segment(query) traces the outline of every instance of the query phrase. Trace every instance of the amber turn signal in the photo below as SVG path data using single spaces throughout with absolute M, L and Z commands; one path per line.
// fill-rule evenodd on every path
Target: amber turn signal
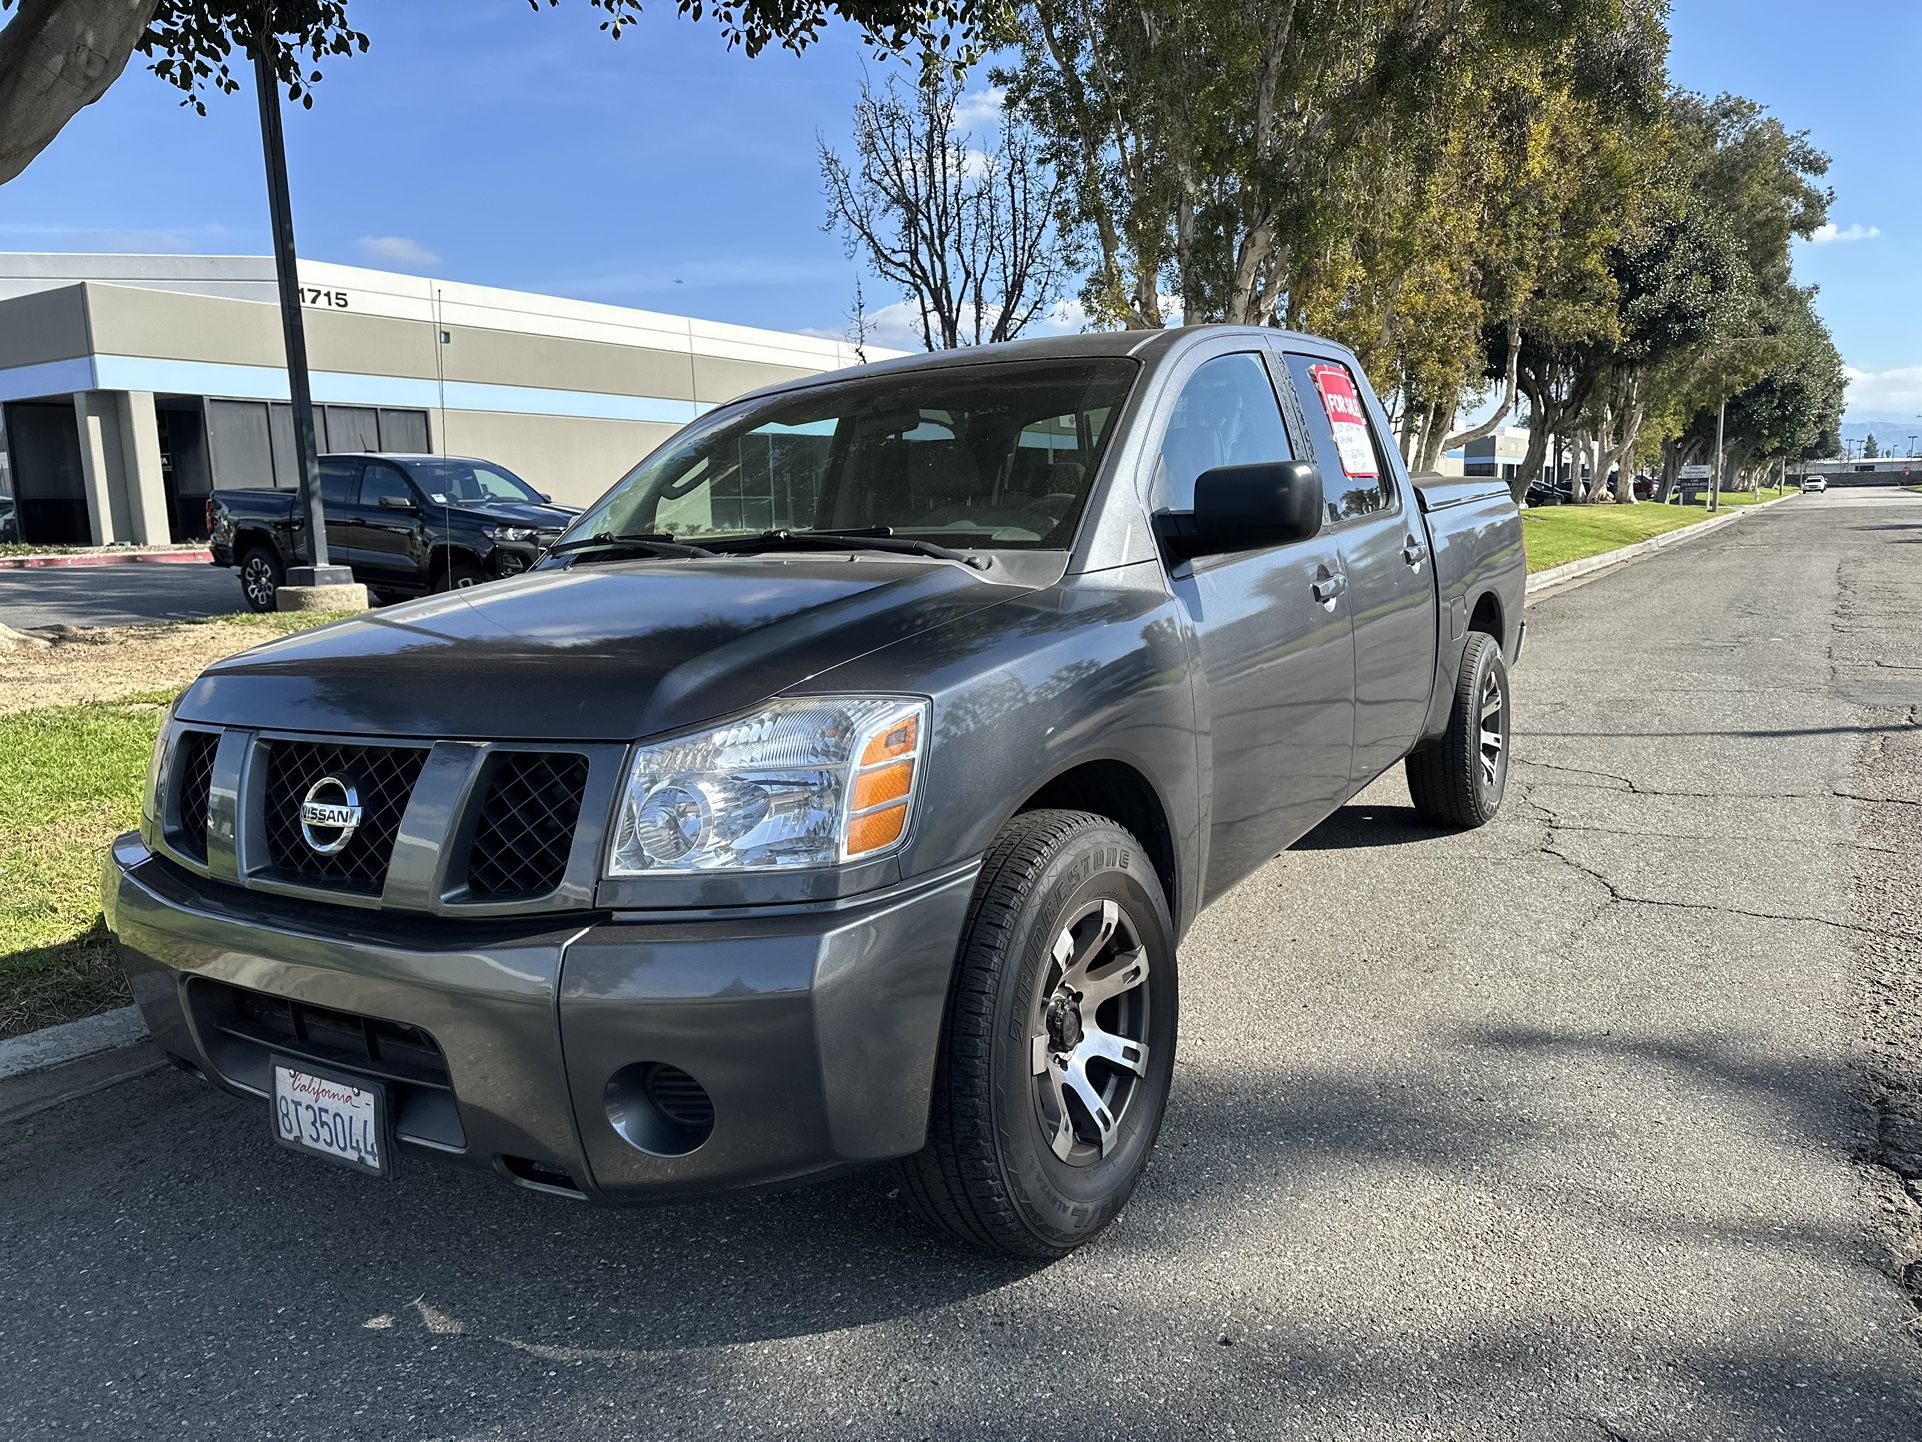
M 850 822 L 847 844 L 848 856 L 854 857 L 887 847 L 899 839 L 903 831 L 908 811 L 907 803 L 903 801 L 877 811 L 855 818 Z

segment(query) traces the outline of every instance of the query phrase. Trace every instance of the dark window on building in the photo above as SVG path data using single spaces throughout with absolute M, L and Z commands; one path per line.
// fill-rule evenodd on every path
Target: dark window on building
M 383 408 L 378 413 L 378 430 L 381 450 L 396 453 L 427 453 L 431 450 L 426 411 Z
M 285 475 L 276 467 L 267 403 L 258 401 L 209 400 L 206 405 L 206 424 L 215 487 L 228 489 L 295 484 L 290 450 Z
M 379 428 L 379 412 L 372 408 L 330 405 L 321 407 L 324 436 L 321 445 L 323 450 L 335 452 L 369 452 L 383 449 Z

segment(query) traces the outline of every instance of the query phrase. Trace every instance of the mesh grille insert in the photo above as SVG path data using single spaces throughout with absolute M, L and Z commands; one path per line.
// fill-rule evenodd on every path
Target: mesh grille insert
M 573 753 L 502 752 L 491 759 L 469 851 L 467 884 L 470 897 L 492 900 L 540 896 L 552 891 L 563 878 L 577 826 L 588 768 L 587 758 Z
M 214 732 L 186 731 L 179 736 L 172 765 L 178 779 L 175 794 L 175 844 L 182 854 L 204 864 L 207 859 L 208 814 L 213 768 L 219 737 Z
M 267 771 L 263 806 L 267 848 L 274 872 L 283 879 L 320 888 L 376 896 L 383 888 L 394 843 L 409 798 L 429 752 L 425 747 L 363 746 L 275 739 L 266 741 Z M 304 839 L 298 810 L 310 787 L 326 776 L 336 778 L 354 787 L 362 811 L 361 820 L 346 845 L 334 854 L 320 854 Z

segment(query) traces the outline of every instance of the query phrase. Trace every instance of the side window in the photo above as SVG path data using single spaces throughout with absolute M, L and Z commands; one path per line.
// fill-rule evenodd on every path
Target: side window
M 354 503 L 362 462 L 349 459 L 322 459 L 319 464 L 322 502 L 324 507 L 346 506 Z
M 1218 466 L 1289 460 L 1293 456 L 1280 414 L 1277 398 L 1262 359 L 1254 353 L 1237 353 L 1208 360 L 1189 378 L 1179 397 L 1160 449 L 1166 489 L 1160 503 L 1176 511 L 1193 509 L 1194 485 L 1197 476 Z
M 1289 353 L 1287 363 L 1304 411 L 1322 475 L 1330 524 L 1379 512 L 1391 506 L 1393 498 L 1382 448 L 1362 402 L 1359 381 L 1345 364 Z
M 391 465 L 370 462 L 366 466 L 360 490 L 360 505 L 367 507 L 379 507 L 383 498 L 391 497 L 410 502 L 414 500 L 413 492 L 401 473 Z

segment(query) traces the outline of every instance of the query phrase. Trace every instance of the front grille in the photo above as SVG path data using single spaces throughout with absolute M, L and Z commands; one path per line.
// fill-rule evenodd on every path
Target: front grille
M 395 1131 L 402 1139 L 454 1151 L 466 1145 L 454 1097 L 450 1072 L 440 1046 L 426 1030 L 408 1024 L 337 1010 L 234 986 L 204 976 L 189 982 L 189 1003 L 217 1070 L 230 1081 L 269 1096 L 272 1091 L 271 1058 L 276 1055 L 306 1061 L 387 1082 L 393 1090 Z
M 425 747 L 368 746 L 276 739 L 264 742 L 267 765 L 263 799 L 265 837 L 273 874 L 279 879 L 339 891 L 376 896 L 382 891 L 401 820 L 428 753 Z M 353 786 L 362 809 L 361 821 L 345 847 L 331 854 L 321 854 L 308 843 L 300 826 L 299 809 L 310 787 L 329 776 Z
M 540 896 L 552 891 L 563 879 L 578 822 L 589 762 L 579 754 L 512 751 L 498 754 L 490 760 L 468 858 L 467 890 L 474 899 L 499 900 Z
M 175 788 L 175 825 L 174 844 L 181 854 L 205 865 L 207 858 L 208 815 L 213 767 L 219 739 L 216 733 L 185 730 L 178 738 L 172 764 L 177 781 Z

